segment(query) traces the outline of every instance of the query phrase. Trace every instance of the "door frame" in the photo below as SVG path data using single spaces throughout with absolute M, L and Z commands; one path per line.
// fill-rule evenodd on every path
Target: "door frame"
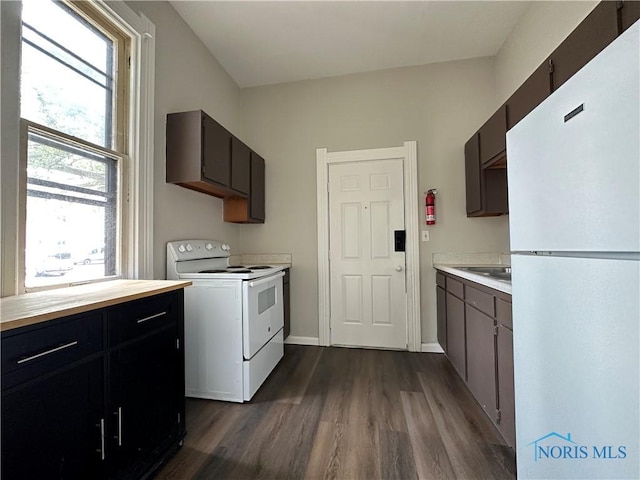
M 417 141 L 406 141 L 402 146 L 376 149 L 330 152 L 325 148 L 316 149 L 317 173 L 317 211 L 318 255 L 319 344 L 323 346 L 331 346 L 330 325 L 330 276 L 329 253 L 329 215 L 328 174 L 330 165 L 339 163 L 397 159 L 403 159 L 404 201 L 404 209 L 406 238 L 405 265 L 406 279 L 407 347 L 410 352 L 421 352 L 420 284 L 419 237 L 418 210 Z

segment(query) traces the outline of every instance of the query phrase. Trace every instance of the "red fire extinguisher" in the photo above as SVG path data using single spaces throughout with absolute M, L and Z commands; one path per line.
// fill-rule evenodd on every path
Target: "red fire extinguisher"
M 436 223 L 435 210 L 435 196 L 437 192 L 434 188 L 427 191 L 426 200 L 426 206 L 425 210 L 426 216 L 426 225 L 433 225 Z

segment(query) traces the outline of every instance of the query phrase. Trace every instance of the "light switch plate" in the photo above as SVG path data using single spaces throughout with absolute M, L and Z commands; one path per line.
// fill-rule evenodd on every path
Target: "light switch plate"
M 429 240 L 429 231 L 427 230 L 423 230 L 422 233 L 422 241 L 424 242 L 428 242 Z

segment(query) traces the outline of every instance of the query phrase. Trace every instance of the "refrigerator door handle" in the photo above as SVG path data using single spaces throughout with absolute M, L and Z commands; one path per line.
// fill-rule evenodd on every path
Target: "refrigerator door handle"
M 564 116 L 564 120 L 565 124 L 567 122 L 579 114 L 583 111 L 584 111 L 584 103 L 583 103 Z

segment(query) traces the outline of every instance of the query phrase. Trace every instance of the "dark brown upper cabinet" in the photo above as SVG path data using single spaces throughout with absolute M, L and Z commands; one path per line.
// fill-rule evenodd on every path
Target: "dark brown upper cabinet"
M 226 187 L 230 186 L 231 172 L 231 134 L 223 127 L 209 116 L 201 112 L 202 118 L 202 176 L 204 179 L 217 184 L 222 187 Z
M 235 223 L 264 223 L 265 219 L 265 164 L 264 159 L 252 151 L 250 158 L 250 192 L 248 198 L 234 197 L 226 198 L 224 204 L 224 221 Z
M 502 105 L 485 123 L 480 129 L 480 158 L 482 166 L 488 166 L 497 163 L 504 163 L 504 158 L 506 154 L 506 136 L 507 126 L 506 105 Z
M 467 141 L 464 148 L 465 158 L 466 206 L 467 215 L 471 215 L 482 210 L 480 166 L 479 133 L 476 133 Z
M 265 162 L 263 158 L 253 152 L 251 156 L 251 194 L 249 198 L 250 207 L 249 211 L 249 215 L 252 220 L 264 222 L 265 218 Z
M 601 1 L 578 26 L 511 96 L 504 105 L 495 112 L 465 146 L 465 166 L 467 202 L 467 216 L 487 216 L 508 213 L 507 178 L 506 131 L 514 126 L 551 94 L 600 52 L 620 34 L 640 18 L 640 1 Z
M 234 190 L 248 195 L 250 193 L 251 185 L 251 178 L 250 174 L 251 170 L 251 149 L 235 137 L 232 137 L 231 144 L 231 186 Z
M 508 213 L 508 202 L 506 168 L 486 168 L 481 165 L 482 137 L 480 133 L 476 133 L 465 145 L 466 208 L 468 217 L 496 216 Z
M 633 1 L 629 1 L 617 2 L 620 4 L 619 13 L 619 33 L 621 33 L 628 29 L 631 25 L 640 19 L 640 1 L 635 0 Z
M 549 62 L 545 62 L 536 69 L 533 73 L 513 94 L 507 102 L 507 125 L 509 129 L 514 126 L 551 94 L 551 75 Z
M 592 11 L 555 50 L 550 57 L 553 64 L 552 82 L 553 90 L 557 89 L 601 51 L 618 36 L 619 31 L 618 22 L 618 6 L 616 1 L 601 1 Z
M 242 151 L 246 147 L 221 125 L 201 110 L 167 114 L 166 149 L 166 181 L 194 190 L 222 198 L 233 196 L 246 196 L 248 192 L 248 157 L 243 158 Z M 233 147 L 239 148 L 239 152 L 233 155 Z

